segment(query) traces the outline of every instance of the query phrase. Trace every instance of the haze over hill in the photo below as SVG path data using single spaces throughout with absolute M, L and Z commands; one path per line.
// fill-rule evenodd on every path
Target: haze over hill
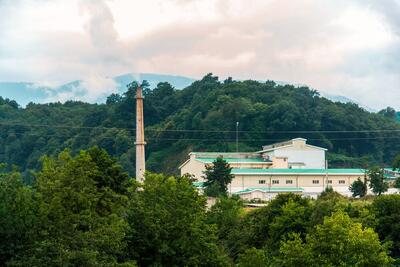
M 20 105 L 24 106 L 30 102 L 36 103 L 63 102 L 70 100 L 79 100 L 92 103 L 104 103 L 108 95 L 112 93 L 122 93 L 126 91 L 126 85 L 132 81 L 147 80 L 151 88 L 155 88 L 159 82 L 168 82 L 176 88 L 181 89 L 191 84 L 195 79 L 181 76 L 150 73 L 128 73 L 111 78 L 103 77 L 94 77 L 94 79 L 87 81 L 83 81 L 77 80 L 57 86 L 49 86 L 31 83 L 32 82 L 0 82 L 0 97 L 7 98 L 17 101 Z
M 152 73 L 128 73 L 111 78 L 101 77 L 97 77 L 94 81 L 90 82 L 77 80 L 58 86 L 50 86 L 40 85 L 29 82 L 0 82 L 0 97 L 7 98 L 17 101 L 21 106 L 25 106 L 30 102 L 36 103 L 63 102 L 70 100 L 79 100 L 91 103 L 104 103 L 108 95 L 112 93 L 116 93 L 123 94 L 126 90 L 126 85 L 133 81 L 147 80 L 150 84 L 150 88 L 155 88 L 159 82 L 167 82 L 177 89 L 181 89 L 186 87 L 193 83 L 197 79 L 178 75 L 171 75 Z M 355 103 L 367 110 L 373 112 L 377 111 L 373 109 L 345 96 L 331 94 L 318 89 L 322 96 L 323 96 L 335 102 L 348 103 Z M 284 85 L 290 84 L 289 82 L 281 81 L 275 81 L 277 84 Z M 91 91 L 100 91 L 101 92 L 91 95 Z M 301 84 L 294 85 L 300 87 L 307 85 Z M 95 88 L 88 89 L 93 86 Z

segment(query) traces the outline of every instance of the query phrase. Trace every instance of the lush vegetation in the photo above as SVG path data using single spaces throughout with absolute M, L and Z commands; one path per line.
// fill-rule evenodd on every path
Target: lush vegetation
M 3 265 L 16 266 L 253 266 L 392 266 L 400 259 L 400 231 L 399 227 L 400 195 L 383 195 L 372 198 L 348 199 L 330 190 L 323 192 L 316 201 L 293 194 L 282 194 L 262 208 L 251 210 L 245 209 L 241 200 L 235 197 L 220 197 L 210 209 L 206 209 L 206 198 L 198 194 L 189 177 L 177 177 L 147 173 L 145 182 L 140 184 L 128 177 L 119 164 L 103 150 L 96 147 L 72 155 L 67 149 L 54 157 L 43 157 L 32 186 L 24 185 L 17 170 L 7 171 L 4 167 L 0 174 L 0 261 Z
M 147 169 L 168 174 L 177 174 L 177 168 L 187 157 L 188 151 L 235 151 L 235 124 L 239 121 L 239 150 L 244 151 L 255 151 L 265 144 L 301 136 L 309 139 L 312 144 L 328 148 L 329 152 L 330 167 L 364 167 L 365 163 L 389 164 L 400 149 L 400 132 L 389 131 L 395 129 L 400 130 L 400 125 L 393 117 L 394 111 L 390 108 L 378 113 L 370 113 L 354 104 L 334 103 L 320 96 L 317 91 L 304 87 L 297 88 L 289 85 L 278 85 L 271 81 L 266 82 L 225 80 L 221 81 L 210 74 L 182 90 L 176 90 L 167 83 L 161 83 L 155 88 L 146 88 L 144 105 L 147 146 Z M 119 162 L 129 174 L 134 174 L 135 82 L 124 95 L 111 94 L 108 98 L 106 104 L 92 104 L 70 101 L 65 103 L 37 104 L 30 103 L 23 109 L 14 101 L 0 99 L 0 162 L 7 162 L 9 167 L 16 164 L 28 182 L 33 182 L 29 170 L 38 170 L 39 166 L 38 159 L 45 154 L 54 156 L 66 148 L 70 148 L 74 152 L 96 145 L 107 150 L 111 155 L 117 157 Z
M 231 182 L 234 177 L 231 173 L 232 168 L 230 166 L 227 161 L 222 158 L 223 157 L 218 157 L 212 164 L 205 167 L 206 169 L 204 172 L 205 181 L 204 185 L 205 187 L 204 192 L 207 196 L 214 197 L 223 196 L 227 196 L 228 186 Z

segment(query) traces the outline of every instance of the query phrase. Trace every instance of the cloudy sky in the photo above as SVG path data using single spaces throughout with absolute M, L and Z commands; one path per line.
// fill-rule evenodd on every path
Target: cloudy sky
M 400 110 L 400 0 L 0 0 L 0 81 L 29 81 L 46 85 L 55 85 L 78 79 L 84 80 L 89 92 L 95 94 L 110 90 L 113 84 L 106 77 L 132 72 L 148 72 L 181 75 L 198 78 L 211 71 L 222 78 L 229 76 L 239 79 L 271 79 L 302 84 L 333 94 L 345 95 L 363 104 L 376 109 L 391 106 Z

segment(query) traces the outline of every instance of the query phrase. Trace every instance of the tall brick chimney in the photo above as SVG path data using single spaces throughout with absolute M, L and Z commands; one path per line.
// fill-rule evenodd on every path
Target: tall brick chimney
M 142 182 L 144 181 L 145 165 L 145 147 L 146 143 L 144 140 L 144 131 L 143 108 L 143 101 L 142 88 L 140 84 L 137 89 L 136 96 L 136 143 L 135 141 L 136 149 L 136 180 Z

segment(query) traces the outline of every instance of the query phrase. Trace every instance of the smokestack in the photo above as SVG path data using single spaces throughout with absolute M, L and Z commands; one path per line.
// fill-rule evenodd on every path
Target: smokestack
M 145 146 L 146 142 L 144 140 L 144 132 L 143 109 L 143 103 L 142 88 L 140 84 L 137 89 L 136 96 L 136 143 L 135 141 L 136 149 L 136 180 L 142 182 L 144 181 L 145 165 Z

